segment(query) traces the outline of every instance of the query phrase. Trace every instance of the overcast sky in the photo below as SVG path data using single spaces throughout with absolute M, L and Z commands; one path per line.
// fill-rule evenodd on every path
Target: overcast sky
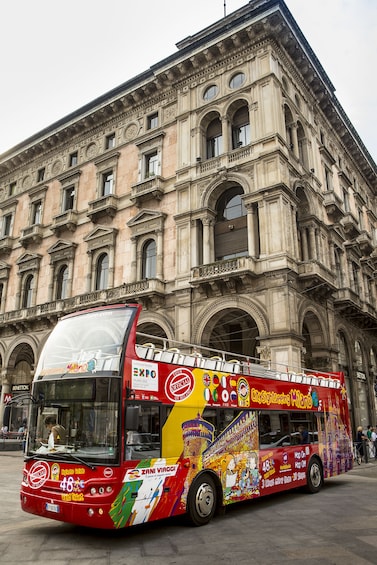
M 224 17 L 224 0 L 109 0 L 105 2 L 98 0 L 7 0 L 1 8 L 0 45 L 1 58 L 0 93 L 0 154 L 75 110 L 145 70 L 176 51 L 177 42 Z M 336 96 L 373 158 L 377 160 L 377 0 L 286 0 L 287 5 L 336 89 Z M 227 15 L 246 4 L 248 0 L 225 0 Z

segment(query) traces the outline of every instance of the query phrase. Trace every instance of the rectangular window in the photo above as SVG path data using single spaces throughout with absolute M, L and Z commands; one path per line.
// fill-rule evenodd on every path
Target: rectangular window
M 11 196 L 15 194 L 16 188 L 16 182 L 13 182 L 9 184 L 8 196 Z
M 10 236 L 11 234 L 12 222 L 13 216 L 12 214 L 8 214 L 3 217 L 2 234 L 3 237 Z
M 126 454 L 126 459 L 131 459 L 138 460 L 142 457 L 149 458 L 159 458 L 161 454 L 161 448 L 160 425 L 164 423 L 163 408 L 156 404 L 136 403 L 133 402 L 126 405 L 126 444 L 125 448 Z
M 362 231 L 364 228 L 364 219 L 362 209 L 359 208 L 358 211 L 359 226 Z
M 113 133 L 107 136 L 106 135 L 105 144 L 105 149 L 110 149 L 115 147 L 115 133 Z
M 77 165 L 78 163 L 78 151 L 71 153 L 69 157 L 69 166 L 72 167 Z
M 37 182 L 43 182 L 45 177 L 45 168 L 42 168 L 38 170 L 37 177 Z
M 149 178 L 154 176 L 157 175 L 158 169 L 158 156 L 157 151 L 154 152 L 149 154 L 145 156 L 145 178 Z
M 222 135 L 218 135 L 220 136 L 215 136 L 207 139 L 206 146 L 207 144 L 207 159 L 211 159 L 211 158 L 219 156 L 222 152 Z
M 102 177 L 102 192 L 101 196 L 106 196 L 113 193 L 113 184 L 114 180 L 113 171 L 109 171 L 105 173 L 104 173 Z
M 158 113 L 156 112 L 147 117 L 147 129 L 153 129 L 158 127 Z
M 259 413 L 259 449 L 267 449 L 285 447 L 296 445 L 312 443 L 318 443 L 318 420 L 314 413 L 294 412 L 263 411 Z
M 33 203 L 32 214 L 32 225 L 34 225 L 41 224 L 42 214 L 42 203 L 40 200 Z
M 343 191 L 343 192 L 344 211 L 348 212 L 350 211 L 349 196 L 348 192 L 345 188 Z
M 325 185 L 326 191 L 331 191 L 333 187 L 332 180 L 332 174 L 330 170 L 326 167 L 325 167 L 324 171 L 325 177 Z
M 70 186 L 72 187 L 69 187 L 64 190 L 63 201 L 63 212 L 65 212 L 74 208 L 75 189 L 74 186 Z

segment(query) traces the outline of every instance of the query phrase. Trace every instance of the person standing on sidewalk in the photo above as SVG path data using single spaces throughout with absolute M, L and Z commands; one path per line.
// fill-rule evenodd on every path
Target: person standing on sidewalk
M 372 427 L 371 437 L 371 441 L 373 446 L 373 456 L 376 460 L 377 458 L 377 437 L 376 428 L 374 427 Z
M 362 460 L 364 456 L 364 460 L 367 461 L 367 452 L 366 454 L 367 443 L 368 437 L 364 434 L 362 426 L 357 427 L 356 441 L 356 445 L 357 449 L 360 454 Z

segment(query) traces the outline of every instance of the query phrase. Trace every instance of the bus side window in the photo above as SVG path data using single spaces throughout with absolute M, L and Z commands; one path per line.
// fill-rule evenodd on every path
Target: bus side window
M 137 460 L 155 458 L 159 458 L 161 454 L 160 429 L 160 405 L 152 404 L 145 402 L 130 402 L 126 404 L 126 418 L 125 449 L 126 459 Z

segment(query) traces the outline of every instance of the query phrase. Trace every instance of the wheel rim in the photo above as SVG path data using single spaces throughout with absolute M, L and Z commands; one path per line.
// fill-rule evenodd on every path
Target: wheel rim
M 320 487 L 322 479 L 320 466 L 316 463 L 313 463 L 310 469 L 310 480 L 313 486 L 313 487 L 317 488 Z
M 204 518 L 209 516 L 213 510 L 214 504 L 214 492 L 211 486 L 206 483 L 200 485 L 197 491 L 195 501 L 196 509 L 199 515 Z

